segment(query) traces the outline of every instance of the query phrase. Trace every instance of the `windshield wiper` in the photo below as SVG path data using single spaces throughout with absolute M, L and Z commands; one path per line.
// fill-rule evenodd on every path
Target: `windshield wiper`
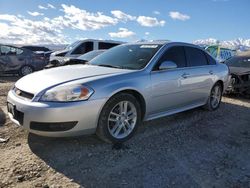
M 117 66 L 106 64 L 99 64 L 98 66 L 108 67 L 113 68 L 117 68 L 121 69 L 123 67 Z

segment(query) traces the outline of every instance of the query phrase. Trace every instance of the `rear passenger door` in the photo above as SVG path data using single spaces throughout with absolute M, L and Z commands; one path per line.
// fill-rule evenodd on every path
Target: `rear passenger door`
M 213 83 L 214 75 L 213 77 L 214 71 L 214 66 L 209 64 L 208 57 L 206 53 L 200 49 L 193 47 L 186 46 L 184 47 L 187 61 L 187 68 L 184 74 L 185 76 L 182 82 L 186 82 L 189 86 L 188 96 L 190 104 L 197 104 L 206 102 L 207 99 L 209 95 Z

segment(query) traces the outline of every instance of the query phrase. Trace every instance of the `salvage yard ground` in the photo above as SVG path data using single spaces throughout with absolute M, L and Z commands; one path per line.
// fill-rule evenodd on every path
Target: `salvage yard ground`
M 250 187 L 250 99 L 239 97 L 224 97 L 221 106 L 217 111 L 209 112 L 200 108 L 144 123 L 133 138 L 122 146 L 113 146 L 102 142 L 95 136 L 83 136 L 75 138 L 52 138 L 40 137 L 29 133 L 21 128 L 15 126 L 11 123 L 6 115 L 6 96 L 8 91 L 17 79 L 3 76 L 0 80 L 0 138 L 6 138 L 6 142 L 0 143 L 0 187 L 107 187 L 220 187 Z

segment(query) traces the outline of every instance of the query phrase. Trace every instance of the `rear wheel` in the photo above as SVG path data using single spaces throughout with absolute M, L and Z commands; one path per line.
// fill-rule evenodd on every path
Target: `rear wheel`
M 32 67 L 28 65 L 25 65 L 21 67 L 19 71 L 19 75 L 22 76 L 28 75 L 29 74 L 33 72 L 33 68 Z
M 218 108 L 219 108 L 221 102 L 222 94 L 222 88 L 221 84 L 217 83 L 213 86 L 213 87 L 210 93 L 210 95 L 208 99 L 207 104 L 206 103 L 205 108 L 211 111 L 216 110 Z
M 129 94 L 123 93 L 124 94 L 119 94 L 111 98 L 105 105 L 100 115 L 97 129 L 96 134 L 103 140 L 109 143 L 120 143 L 125 141 L 132 137 L 141 121 L 141 112 L 140 105 L 134 96 Z

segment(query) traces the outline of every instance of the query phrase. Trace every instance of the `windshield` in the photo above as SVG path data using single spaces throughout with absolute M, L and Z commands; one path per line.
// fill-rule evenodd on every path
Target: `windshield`
M 65 49 L 70 50 L 77 46 L 81 41 L 77 41 L 67 46 Z
M 104 52 L 104 50 L 100 50 L 98 51 L 93 51 L 86 53 L 85 54 L 78 57 L 77 59 L 88 61 L 92 60 L 94 58 Z
M 160 49 L 161 45 L 155 44 L 133 44 L 131 45 L 121 45 L 113 48 L 98 56 L 92 60 L 91 59 L 90 64 L 94 65 L 111 67 L 138 70 L 144 68 L 157 51 Z
M 226 63 L 228 66 L 235 67 L 241 67 L 250 68 L 250 57 L 248 58 L 233 58 L 229 59 Z

